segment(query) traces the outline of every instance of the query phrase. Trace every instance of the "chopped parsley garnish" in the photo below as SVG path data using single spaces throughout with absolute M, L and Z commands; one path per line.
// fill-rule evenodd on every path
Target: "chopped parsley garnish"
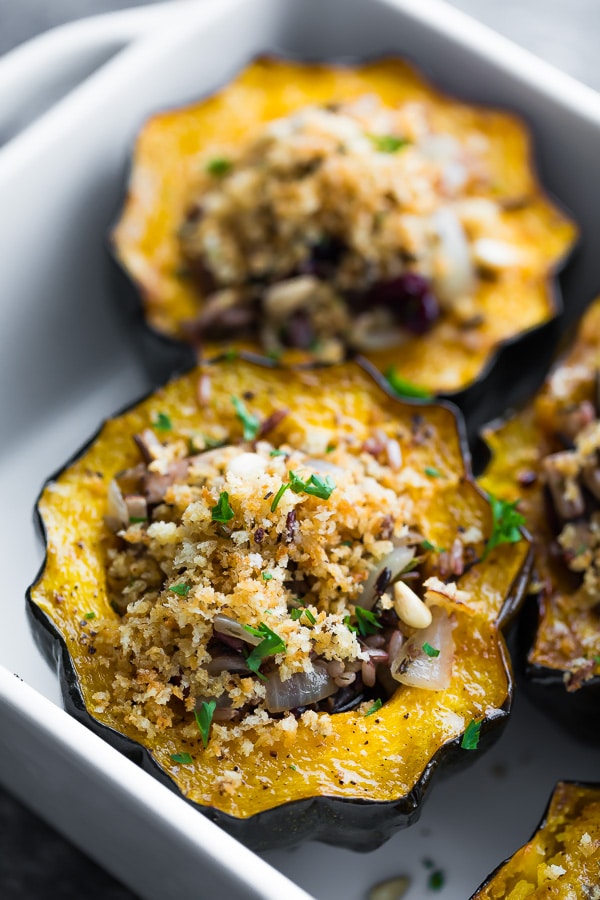
M 439 890 L 443 887 L 445 882 L 445 878 L 444 873 L 440 870 L 434 870 L 430 875 L 428 881 L 428 885 L 429 889 L 434 890 Z
M 380 710 L 383 704 L 381 698 L 378 698 L 367 711 L 364 715 L 367 717 L 372 715 Z
M 216 505 L 212 507 L 212 520 L 221 523 L 228 523 L 235 515 L 233 510 L 229 503 L 229 493 L 223 490 L 220 494 L 219 499 Z
M 462 749 L 469 750 L 476 750 L 478 746 L 480 736 L 481 722 L 476 722 L 475 720 L 471 720 L 467 726 L 463 735 L 460 745 Z
M 387 135 L 369 134 L 368 137 L 373 143 L 377 151 L 384 153 L 395 153 L 410 144 L 410 140 L 393 135 Z
M 429 390 L 413 383 L 399 375 L 394 367 L 389 367 L 384 374 L 388 382 L 395 393 L 402 397 L 421 399 L 430 399 L 434 396 Z
M 171 758 L 174 762 L 182 764 L 190 764 L 193 762 L 192 758 L 190 754 L 186 752 L 182 753 L 171 754 Z
M 216 700 L 202 701 L 199 712 L 196 708 L 194 712 L 197 725 L 201 735 L 204 747 L 207 747 L 209 738 L 210 730 L 215 709 L 216 709 Z
M 142 523 L 147 521 L 147 517 L 131 516 L 129 518 L 129 524 L 137 524 Z
M 382 625 L 378 622 L 377 617 L 374 613 L 359 606 L 355 606 L 355 615 L 359 631 L 362 637 L 372 634 L 376 634 L 377 630 L 382 628 Z
M 158 412 L 153 420 L 153 424 L 155 428 L 161 431 L 168 431 L 172 430 L 172 422 L 170 417 L 166 413 L 162 412 Z
M 433 658 L 437 658 L 440 654 L 440 650 L 433 647 L 427 642 L 425 642 L 422 647 L 423 650 L 428 657 Z
M 441 553 L 445 552 L 445 548 L 437 546 L 430 541 L 426 539 L 421 542 L 421 546 L 427 551 L 438 552 L 436 553 Z
M 441 478 L 441 473 L 436 467 L 426 466 L 424 471 L 427 476 L 431 478 Z
M 304 493 L 315 496 L 326 501 L 330 497 L 333 491 L 336 487 L 335 483 L 328 474 L 324 477 L 318 474 L 312 474 L 306 482 L 296 474 L 293 470 L 289 470 L 290 486 L 291 490 L 296 493 Z
M 350 615 L 346 615 L 343 620 L 343 624 L 351 631 L 354 633 L 358 633 L 358 628 L 357 626 L 352 624 Z
M 215 157 L 207 162 L 205 169 L 209 175 L 217 177 L 221 177 L 229 173 L 232 168 L 232 163 L 229 159 L 222 157 Z
M 96 618 L 96 613 L 92 611 L 84 614 L 84 618 L 87 620 L 92 620 L 92 619 Z
M 231 400 L 235 409 L 238 418 L 242 424 L 243 428 L 243 435 L 245 441 L 250 441 L 255 439 L 260 428 L 260 420 L 249 412 L 242 400 L 232 395 Z
M 274 497 L 270 508 L 271 512 L 275 512 L 280 501 L 282 497 L 285 492 L 290 486 L 290 482 L 284 482 L 280 487 Z
M 258 637 L 262 637 L 261 641 L 252 651 L 248 656 L 246 660 L 248 668 L 262 679 L 266 680 L 259 670 L 262 662 L 266 657 L 272 656 L 278 653 L 285 653 L 287 649 L 285 643 L 282 638 L 270 629 L 266 624 L 261 622 L 256 629 L 251 626 L 244 626 L 248 632 Z
M 328 454 L 332 453 L 336 448 L 336 445 L 333 443 L 329 443 L 326 447 L 325 452 Z
M 180 596 L 184 597 L 187 596 L 190 591 L 190 586 L 184 583 L 179 583 L 169 587 L 169 590 L 175 593 Z
M 285 450 L 277 449 L 272 449 L 270 452 L 270 457 L 275 457 L 286 456 L 288 455 Z
M 316 624 L 316 618 L 310 610 L 302 606 L 290 609 L 290 615 L 293 621 L 299 621 L 304 614 L 308 622 L 313 625 Z
M 294 764 L 289 764 L 289 768 L 295 771 L 298 771 L 298 769 L 296 765 Z
M 262 572 L 262 577 L 265 582 L 269 581 L 273 579 L 273 575 L 271 573 L 267 572 Z
M 351 547 L 353 546 L 353 542 L 350 540 L 345 540 L 341 542 L 341 545 L 345 547 Z
M 490 494 L 489 499 L 492 511 L 493 527 L 491 536 L 487 542 L 482 559 L 485 559 L 496 546 L 506 543 L 518 543 L 522 538 L 521 528 L 525 523 L 525 518 L 517 509 L 520 500 L 510 502 L 497 498 Z

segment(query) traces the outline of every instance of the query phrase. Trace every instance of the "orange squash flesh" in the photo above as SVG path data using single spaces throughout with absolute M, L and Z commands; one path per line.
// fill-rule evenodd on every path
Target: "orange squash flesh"
M 178 231 L 190 204 L 190 187 L 197 177 L 201 159 L 226 156 L 229 149 L 253 134 L 260 124 L 288 114 L 308 104 L 348 101 L 373 92 L 391 107 L 409 101 L 427 101 L 431 106 L 433 124 L 448 134 L 463 137 L 478 130 L 490 139 L 486 157 L 493 175 L 491 200 L 525 200 L 524 205 L 512 205 L 500 214 L 513 244 L 527 251 L 528 263 L 518 270 L 508 270 L 493 280 L 479 279 L 474 298 L 483 320 L 467 330 L 444 314 L 425 336 L 409 338 L 403 346 L 369 353 L 368 358 L 383 372 L 393 365 L 403 377 L 436 393 L 460 391 L 478 379 L 501 343 L 552 319 L 558 308 L 552 276 L 574 241 L 577 228 L 543 194 L 530 163 L 531 149 L 528 129 L 514 114 L 472 106 L 442 95 L 405 62 L 389 58 L 353 67 L 306 64 L 270 59 L 258 59 L 218 93 L 196 104 L 156 115 L 147 122 L 137 140 L 126 201 L 112 236 L 114 254 L 139 291 L 147 324 L 163 335 L 182 340 L 182 323 L 196 317 L 203 301 L 198 287 L 183 271 Z
M 600 895 L 600 786 L 563 782 L 559 782 L 554 791 L 547 812 L 532 838 L 501 866 L 470 900 L 551 900 L 589 900 Z
M 569 674 L 581 667 L 581 660 L 588 660 L 586 678 L 600 674 L 600 638 L 597 612 L 592 608 L 582 608 L 576 602 L 577 586 L 561 558 L 552 552 L 555 536 L 547 511 L 541 474 L 542 459 L 547 455 L 562 450 L 563 446 L 549 428 L 554 403 L 546 383 L 533 403 L 498 427 L 485 430 L 483 436 L 491 452 L 491 462 L 479 482 L 485 490 L 507 499 L 521 498 L 520 507 L 533 537 L 536 577 L 540 587 L 539 618 L 533 644 L 528 655 L 529 664 L 565 673 L 567 688 L 575 689 L 581 684 L 576 680 L 571 683 Z M 577 386 L 568 399 L 575 404 L 587 399 L 594 402 L 596 387 L 596 373 L 600 365 L 600 298 L 590 308 L 582 320 L 575 343 L 561 365 L 575 371 L 580 368 L 587 374 L 577 380 Z M 534 473 L 537 480 L 529 487 L 520 486 L 519 479 L 525 471 Z
M 399 426 L 404 464 L 422 472 L 428 465 L 448 474 L 412 486 L 420 529 L 434 545 L 449 546 L 459 526 L 479 528 L 485 537 L 491 533 L 490 507 L 465 470 L 462 439 L 453 411 L 449 407 L 402 403 L 388 396 L 377 383 L 356 364 L 309 372 L 277 370 L 239 359 L 207 365 L 213 385 L 208 405 L 198 409 L 197 392 L 199 369 L 171 383 L 129 411 L 107 422 L 89 447 L 44 489 L 39 506 L 47 537 L 47 561 L 29 597 L 65 641 L 87 711 L 99 723 L 145 745 L 155 761 L 189 800 L 240 819 L 304 798 L 351 798 L 372 801 L 399 801 L 417 786 L 431 764 L 436 767 L 440 749 L 460 737 L 471 720 L 483 721 L 482 738 L 489 724 L 507 715 L 511 694 L 510 666 L 501 629 L 521 590 L 528 557 L 528 542 L 500 546 L 457 580 L 460 588 L 473 593 L 470 613 L 459 613 L 455 631 L 456 653 L 450 688 L 437 693 L 402 685 L 377 714 L 366 717 L 356 710 L 331 716 L 332 735 L 318 737 L 300 722 L 295 740 L 264 750 L 258 743 L 249 758 L 233 740 L 223 758 L 203 750 L 201 741 L 185 742 L 178 725 L 149 741 L 110 709 L 98 713 L 93 694 L 109 690 L 113 672 L 88 653 L 84 613 L 117 618 L 107 599 L 105 566 L 107 539 L 104 523 L 107 486 L 116 473 L 136 463 L 139 457 L 131 436 L 150 426 L 158 412 L 169 414 L 174 437 L 179 430 L 219 422 L 237 436 L 241 431 L 229 398 L 251 390 L 253 410 L 260 417 L 284 401 L 290 413 L 277 428 L 276 441 L 294 441 L 294 432 L 310 426 L 332 428 L 347 415 L 366 429 L 390 417 Z M 411 428 L 417 412 L 433 428 L 433 438 L 421 444 L 412 439 Z M 223 788 L 227 773 L 238 766 L 244 779 L 234 793 Z M 170 755 L 190 752 L 194 764 L 176 765 Z M 457 754 L 470 758 L 468 751 L 456 749 Z M 332 830 L 332 840 L 344 843 Z

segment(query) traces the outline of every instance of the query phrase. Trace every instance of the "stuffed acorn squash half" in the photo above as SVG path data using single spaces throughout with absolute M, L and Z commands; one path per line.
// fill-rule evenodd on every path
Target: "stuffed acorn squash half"
M 542 819 L 530 841 L 522 847 L 508 860 L 499 866 L 473 896 L 471 900 L 538 900 L 598 900 L 600 896 L 600 785 L 571 782 L 558 782 Z
M 471 480 L 461 428 L 451 407 L 399 402 L 354 362 L 314 371 L 285 370 L 239 358 L 203 365 L 106 424 L 88 447 L 45 487 L 38 506 L 47 539 L 47 559 L 29 598 L 36 623 L 56 638 L 67 704 L 77 716 L 161 776 L 209 816 L 252 847 L 284 846 L 308 837 L 359 849 L 372 848 L 415 819 L 432 775 L 447 761 L 466 761 L 491 740 L 508 716 L 512 691 L 510 665 L 501 631 L 515 610 L 528 576 L 529 544 L 487 501 Z
M 508 421 L 484 431 L 483 436 L 491 452 L 491 461 L 480 482 L 485 489 L 518 504 L 533 537 L 535 564 L 533 597 L 527 603 L 522 622 L 522 661 L 527 689 L 538 704 L 575 734 L 598 741 L 600 702 L 600 407 L 599 379 L 600 361 L 600 299 L 595 301 L 582 320 L 575 342 L 566 357 L 554 368 L 535 400 Z
M 356 352 L 364 355 L 404 393 L 412 384 L 425 393 L 461 395 L 469 386 L 480 395 L 482 381 L 501 347 L 554 318 L 560 304 L 554 274 L 573 243 L 576 228 L 543 193 L 532 170 L 529 131 L 515 115 L 462 103 L 441 94 L 404 62 L 390 58 L 354 67 L 308 64 L 271 59 L 258 59 L 218 93 L 194 105 L 156 115 L 145 124 L 137 140 L 126 199 L 111 239 L 114 256 L 129 280 L 129 299 L 155 335 L 148 354 L 162 378 L 217 342 L 249 347 L 279 358 L 337 362 Z

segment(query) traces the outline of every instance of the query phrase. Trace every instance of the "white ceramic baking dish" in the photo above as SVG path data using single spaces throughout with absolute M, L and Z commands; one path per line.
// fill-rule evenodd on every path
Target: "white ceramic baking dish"
M 131 400 L 148 386 L 109 299 L 103 237 L 118 203 L 127 156 L 136 131 L 147 113 L 214 90 L 255 54 L 268 51 L 323 59 L 394 52 L 412 58 L 446 89 L 469 99 L 518 109 L 533 126 L 544 183 L 572 209 L 584 232 L 581 248 L 564 281 L 570 318 L 600 287 L 600 256 L 594 248 L 599 212 L 595 187 L 600 148 L 600 96 L 437 0 L 285 0 L 184 0 L 64 28 L 0 60 L 0 179 L 0 431 L 0 509 L 3 586 L 0 603 L 0 778 L 9 788 L 147 900 L 211 896 L 281 898 L 308 897 L 359 900 L 373 882 L 401 873 L 414 879 L 407 900 L 427 895 L 427 858 L 446 871 L 446 900 L 464 900 L 499 860 L 529 836 L 556 778 L 598 778 L 596 754 L 575 745 L 521 700 L 503 741 L 471 770 L 436 786 L 419 822 L 368 857 L 311 843 L 297 850 L 253 855 L 61 710 L 57 681 L 34 644 L 25 613 L 24 592 L 42 559 L 42 546 L 34 531 L 31 512 L 40 483 L 88 437 L 102 417 Z

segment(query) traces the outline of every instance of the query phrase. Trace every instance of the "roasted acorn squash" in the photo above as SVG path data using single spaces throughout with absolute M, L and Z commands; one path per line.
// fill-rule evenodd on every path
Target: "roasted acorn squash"
M 575 227 L 542 192 L 532 168 L 530 138 L 526 127 L 515 115 L 462 103 L 443 95 L 403 61 L 390 58 L 353 67 L 316 65 L 270 59 L 257 60 L 218 93 L 194 105 L 158 114 L 147 122 L 137 140 L 125 203 L 110 239 L 124 287 L 121 296 L 149 326 L 143 335 L 152 369 L 162 381 L 175 369 L 195 363 L 198 334 L 191 325 L 205 309 L 207 271 L 182 257 L 181 223 L 204 219 L 205 213 L 194 206 L 196 195 L 227 178 L 231 155 L 266 124 L 312 104 L 328 110 L 373 94 L 391 108 L 410 103 L 410 119 L 421 103 L 438 140 L 426 151 L 434 158 L 464 138 L 467 155 L 480 153 L 485 173 L 464 196 L 469 202 L 476 197 L 477 215 L 472 206 L 464 226 L 467 231 L 491 205 L 495 207 L 501 241 L 491 240 L 481 250 L 489 260 L 464 260 L 477 273 L 463 304 L 428 321 L 428 303 L 438 304 L 418 275 L 420 262 L 402 247 L 411 284 L 402 283 L 403 310 L 421 303 L 415 321 L 406 325 L 401 344 L 376 349 L 360 344 L 357 349 L 384 373 L 393 368 L 397 375 L 431 393 L 449 395 L 467 411 L 484 397 L 483 379 L 501 350 L 515 352 L 514 339 L 534 339 L 537 328 L 553 319 L 561 307 L 554 275 L 574 241 Z M 325 234 L 299 272 L 330 266 L 344 250 L 338 237 Z M 373 306 L 397 310 L 396 282 L 378 282 L 360 307 L 368 316 Z M 449 245 L 465 247 L 454 217 L 435 238 L 445 249 L 440 268 L 451 266 Z M 396 150 L 412 143 L 383 135 L 362 135 L 364 141 L 374 137 L 380 169 Z M 286 351 L 285 356 L 297 360 L 317 352 L 303 321 L 291 346 L 309 349 Z M 222 337 L 248 349 L 243 330 L 233 328 Z M 372 249 L 385 209 L 372 212 L 374 234 L 367 243 Z M 351 189 L 343 186 L 324 192 L 329 197 L 348 195 Z M 395 328 L 386 321 L 380 328 L 383 345 Z M 507 253 L 521 259 L 512 266 L 503 258 Z M 330 327 L 339 304 L 324 318 Z M 254 349 L 259 336 L 250 332 L 250 349 Z M 258 215 L 247 223 L 250 231 L 260 221 Z M 247 312 L 233 309 L 235 323 Z M 252 321 L 265 324 L 262 311 Z M 493 414 L 499 414 L 504 391 Z M 230 297 L 218 296 L 227 308 Z M 311 174 L 312 161 L 302 175 Z M 258 280 L 250 273 L 249 286 Z M 351 311 L 352 323 L 360 313 Z
M 529 842 L 495 870 L 473 896 L 470 900 L 524 900 L 528 898 L 555 898 L 559 900 L 593 900 L 600 897 L 600 785 L 571 782 L 558 782 L 541 821 Z
M 46 561 L 28 596 L 35 626 L 43 637 L 50 634 L 61 673 L 65 702 L 72 713 L 166 782 L 220 825 L 253 847 L 285 846 L 309 838 L 363 850 L 378 846 L 396 830 L 414 821 L 434 773 L 450 762 L 464 763 L 474 758 L 480 726 L 479 750 L 487 745 L 507 719 L 512 697 L 511 669 L 502 631 L 516 610 L 529 576 L 529 546 L 524 538 L 483 551 L 493 529 L 490 506 L 472 480 L 462 426 L 451 406 L 398 401 L 355 362 L 314 371 L 284 370 L 246 358 L 220 359 L 173 381 L 136 406 L 105 423 L 98 435 L 44 487 L 38 507 L 47 543 Z M 257 742 L 248 756 L 248 743 L 232 736 L 226 753 L 203 747 L 192 713 L 179 704 L 171 725 L 148 738 L 108 699 L 115 674 L 113 661 L 96 647 L 100 629 L 119 622 L 119 614 L 110 604 L 106 561 L 119 539 L 105 525 L 110 484 L 117 474 L 139 465 L 140 451 L 132 437 L 145 433 L 146 450 L 168 432 L 173 441 L 218 429 L 241 440 L 240 409 L 230 399 L 244 397 L 252 422 L 268 422 L 277 444 L 294 446 L 340 429 L 360 443 L 373 426 L 391 429 L 397 437 L 406 484 L 424 547 L 424 572 L 441 573 L 441 546 L 450 547 L 460 533 L 471 542 L 472 556 L 455 584 L 472 599 L 455 607 L 455 651 L 450 687 L 436 691 L 402 685 L 382 704 L 331 714 L 316 712 L 311 721 L 328 725 L 316 734 L 300 715 L 295 736 L 270 746 Z M 227 519 L 227 497 L 222 498 L 224 513 L 213 513 L 214 524 Z M 285 407 L 287 416 L 272 415 Z
M 526 603 L 520 628 L 521 656 L 525 687 L 537 703 L 573 733 L 598 741 L 597 715 L 600 708 L 600 615 L 595 580 L 595 538 L 598 516 L 598 496 L 593 477 L 598 467 L 595 445 L 598 417 L 598 373 L 600 365 L 600 299 L 584 315 L 574 345 L 564 359 L 554 368 L 534 401 L 507 421 L 482 432 L 492 456 L 480 483 L 485 489 L 513 501 L 520 497 L 520 509 L 533 536 L 536 593 Z

